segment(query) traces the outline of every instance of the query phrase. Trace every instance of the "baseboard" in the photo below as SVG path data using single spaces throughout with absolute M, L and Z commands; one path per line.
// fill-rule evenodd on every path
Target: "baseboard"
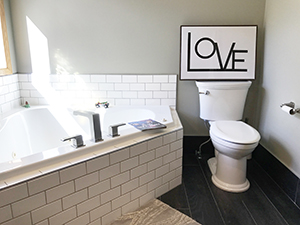
M 259 144 L 257 148 L 254 151 L 252 155 L 252 159 L 256 161 L 266 172 L 294 203 L 300 207 L 300 179 L 284 165 L 277 159 L 266 149 L 261 145 Z M 199 148 L 200 144 L 204 142 L 209 139 L 209 136 L 184 136 L 183 141 L 183 149 L 186 154 L 194 154 L 195 150 Z M 211 145 L 210 147 L 206 146 L 205 151 L 209 151 L 213 152 L 213 148 L 211 142 L 206 145 Z

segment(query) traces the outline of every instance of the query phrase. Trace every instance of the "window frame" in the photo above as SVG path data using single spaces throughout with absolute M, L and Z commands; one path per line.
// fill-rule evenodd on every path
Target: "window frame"
M 0 76 L 3 75 L 7 75 L 12 74 L 12 67 L 10 54 L 8 36 L 6 22 L 5 13 L 4 4 L 3 0 L 0 0 L 0 14 L 1 24 L 3 39 L 3 43 L 6 62 L 6 68 L 0 68 Z

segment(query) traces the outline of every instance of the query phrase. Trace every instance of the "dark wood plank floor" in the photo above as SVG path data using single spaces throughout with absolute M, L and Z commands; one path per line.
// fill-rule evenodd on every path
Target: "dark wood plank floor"
M 160 197 L 161 200 L 189 216 L 203 225 L 250 225 L 254 224 L 269 225 L 300 225 L 300 210 L 278 186 L 259 165 L 254 159 L 248 160 L 247 171 L 247 176 L 251 185 L 249 190 L 243 193 L 231 193 L 223 191 L 214 186 L 211 180 L 211 173 L 207 164 L 207 160 L 213 156 L 213 147 L 210 141 L 202 147 L 202 160 L 195 155 L 195 151 L 205 139 L 193 137 L 184 137 L 184 143 L 183 166 L 183 181 L 181 185 Z

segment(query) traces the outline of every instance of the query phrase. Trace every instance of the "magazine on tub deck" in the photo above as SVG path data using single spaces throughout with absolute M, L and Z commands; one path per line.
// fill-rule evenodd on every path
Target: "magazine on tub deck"
M 142 131 L 152 130 L 157 129 L 162 129 L 167 127 L 167 126 L 157 121 L 150 119 L 148 119 L 139 121 L 131 122 L 127 123 Z

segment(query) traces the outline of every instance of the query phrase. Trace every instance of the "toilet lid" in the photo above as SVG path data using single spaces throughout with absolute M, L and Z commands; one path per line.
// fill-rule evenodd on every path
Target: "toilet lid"
M 241 121 L 213 121 L 215 122 L 211 122 L 210 132 L 215 136 L 228 142 L 236 143 L 241 144 L 252 144 L 258 142 L 260 139 L 260 134 L 253 128 L 245 123 Z

